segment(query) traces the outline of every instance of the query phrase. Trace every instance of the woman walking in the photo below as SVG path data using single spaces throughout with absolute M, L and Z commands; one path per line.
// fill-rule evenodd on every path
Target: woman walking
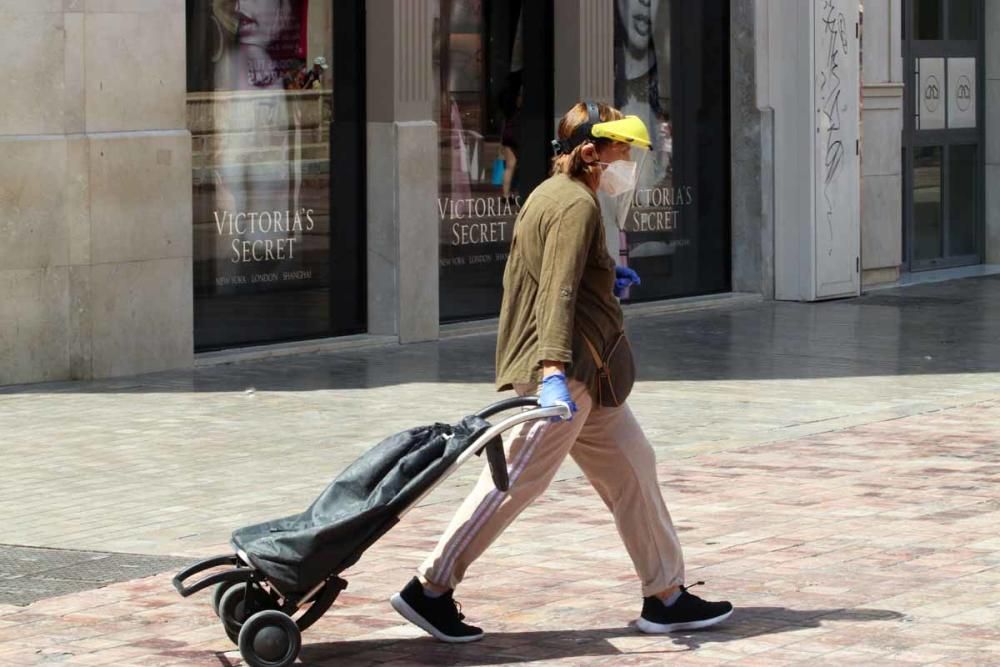
M 730 602 L 706 602 L 686 590 L 681 547 L 657 482 L 654 451 L 625 401 L 634 373 L 617 295 L 640 278 L 630 269 L 617 267 L 607 252 L 597 190 L 626 201 L 618 210 L 624 218 L 639 168 L 629 155 L 650 148 L 649 134 L 642 121 L 603 104 L 578 103 L 560 121 L 552 175 L 529 196 L 516 221 L 506 269 L 496 355 L 498 390 L 513 389 L 521 395 L 538 393 L 542 407 L 566 403 L 574 411 L 571 420 L 525 424 L 513 431 L 510 446 L 510 489 L 506 494 L 496 490 L 486 469 L 415 578 L 390 601 L 400 614 L 443 642 L 467 642 L 481 639 L 484 631 L 465 622 L 452 595 L 469 566 L 549 484 L 567 454 L 573 457 L 611 512 L 641 583 L 643 602 L 637 628 L 646 633 L 657 633 L 704 628 L 724 620 L 733 612 Z

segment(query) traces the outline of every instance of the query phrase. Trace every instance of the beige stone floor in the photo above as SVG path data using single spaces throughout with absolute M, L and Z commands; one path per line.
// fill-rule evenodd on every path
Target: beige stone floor
M 223 542 L 234 527 L 299 510 L 358 455 L 391 433 L 423 423 L 454 420 L 499 398 L 492 388 L 494 336 L 483 333 L 412 346 L 383 347 L 285 358 L 100 382 L 35 385 L 0 389 L 0 511 L 4 543 L 155 554 L 198 555 Z M 818 304 L 760 303 L 679 313 L 635 309 L 627 322 L 639 362 L 639 381 L 629 402 L 664 461 L 972 404 L 1000 393 L 1000 276 L 890 290 L 852 300 Z M 441 485 L 425 502 L 454 504 L 478 472 L 475 463 Z M 568 462 L 559 478 L 579 474 Z
M 737 607 L 732 618 L 712 630 L 647 637 L 629 627 L 641 605 L 638 583 L 603 505 L 582 479 L 558 480 L 472 568 L 457 593 L 467 617 L 489 633 L 481 643 L 461 646 L 440 645 L 397 616 L 386 599 L 406 582 L 449 518 L 434 505 L 419 507 L 346 573 L 350 588 L 304 637 L 302 665 L 608 665 L 994 665 L 1000 650 L 1000 502 L 995 491 L 1000 474 L 1000 399 L 822 433 L 659 462 L 662 487 L 685 546 L 689 582 L 706 581 L 692 591 L 709 598 L 728 597 Z M 0 665 L 238 665 L 242 662 L 211 611 L 207 593 L 182 600 L 171 588 L 168 574 L 38 602 L 28 607 L 0 607 Z

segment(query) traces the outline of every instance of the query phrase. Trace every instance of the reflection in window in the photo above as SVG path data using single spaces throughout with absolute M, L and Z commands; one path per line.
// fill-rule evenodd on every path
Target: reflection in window
M 606 232 L 613 255 L 617 252 L 619 265 L 634 265 L 643 279 L 641 291 L 648 296 L 669 290 L 665 282 L 669 280 L 672 255 L 683 242 L 677 234 L 680 209 L 691 201 L 694 192 L 688 187 L 675 187 L 673 173 L 673 125 L 671 113 L 670 0 L 615 0 L 615 104 L 624 114 L 640 116 L 650 131 L 652 148 L 641 175 L 634 202 L 623 230 L 619 230 L 611 215 L 605 215 Z
M 441 0 L 436 3 L 434 61 L 436 86 L 435 115 L 439 128 L 440 298 L 441 319 L 445 321 L 497 315 L 502 295 L 502 277 L 514 221 L 522 200 L 517 165 L 520 148 L 520 111 L 523 100 L 522 88 L 521 1 Z
M 646 300 L 715 292 L 729 289 L 729 178 L 730 170 L 729 121 L 730 115 L 729 0 L 707 0 L 678 4 L 678 0 L 614 0 L 615 105 L 625 113 L 640 116 L 650 131 L 652 150 L 642 169 L 636 194 L 622 231 L 605 214 L 605 228 L 611 250 L 619 264 L 630 266 L 638 272 L 643 282 L 629 291 L 627 299 Z M 684 23 L 675 25 L 672 17 L 681 16 Z
M 977 198 L 977 163 L 978 147 L 974 145 L 954 145 L 949 147 L 949 160 L 948 253 L 952 256 L 972 255 L 976 253 Z
M 187 0 L 188 83 L 187 117 L 193 145 L 195 344 L 200 349 L 322 335 L 330 330 L 329 124 L 331 120 L 332 3 L 297 0 Z
M 941 226 L 942 208 L 942 148 L 939 146 L 915 147 L 913 166 L 913 256 L 915 261 L 925 261 L 940 258 L 942 253 L 942 230 Z

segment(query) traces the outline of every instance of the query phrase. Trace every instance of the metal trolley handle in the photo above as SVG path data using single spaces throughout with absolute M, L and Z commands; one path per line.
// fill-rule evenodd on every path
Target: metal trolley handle
M 485 450 L 493 482 L 497 489 L 503 492 L 508 491 L 510 485 L 501 435 L 512 427 L 525 422 L 556 417 L 567 420 L 571 415 L 569 407 L 563 405 L 546 408 L 538 408 L 539 400 L 537 396 L 526 396 L 512 398 L 497 402 L 478 412 L 476 416 L 485 419 L 504 411 L 522 407 L 532 407 L 536 409 L 521 412 L 501 421 L 487 429 L 467 450 L 479 455 Z M 459 458 L 458 465 L 464 462 L 466 454 Z
M 534 395 L 503 400 L 487 407 L 474 414 L 484 419 L 504 411 L 522 407 L 534 407 L 532 409 L 519 412 L 495 424 L 491 424 L 476 440 L 466 447 L 457 458 L 441 476 L 402 512 L 397 516 L 399 520 L 415 507 L 455 470 L 474 456 L 486 451 L 492 478 L 498 490 L 504 492 L 508 491 L 510 486 L 501 436 L 506 431 L 519 424 L 536 420 L 556 418 L 569 419 L 572 414 L 569 405 L 561 405 L 543 408 L 538 407 L 538 398 Z

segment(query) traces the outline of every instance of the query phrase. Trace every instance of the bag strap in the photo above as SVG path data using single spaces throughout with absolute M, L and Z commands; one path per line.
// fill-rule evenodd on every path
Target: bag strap
M 604 362 L 589 338 L 581 333 L 581 337 L 583 338 L 593 357 L 595 361 L 598 370 L 600 371 L 604 369 Z

